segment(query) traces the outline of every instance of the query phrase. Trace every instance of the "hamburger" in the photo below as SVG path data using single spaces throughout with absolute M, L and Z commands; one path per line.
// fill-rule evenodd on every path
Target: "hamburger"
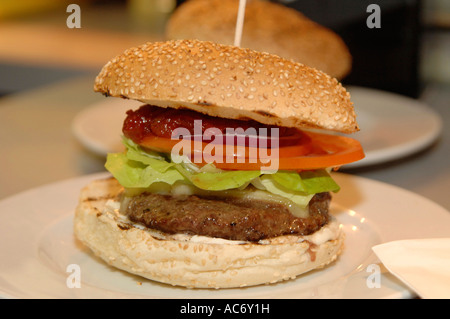
M 127 50 L 107 63 L 96 78 L 94 90 L 109 96 L 141 101 L 144 105 L 125 114 L 122 136 L 126 151 L 122 153 L 108 154 L 105 166 L 112 177 L 94 181 L 82 189 L 74 220 L 74 230 L 76 237 L 107 263 L 122 270 L 162 283 L 193 288 L 231 288 L 273 283 L 294 278 L 310 270 L 320 268 L 334 261 L 342 251 L 344 235 L 339 224 L 329 212 L 332 194 L 340 189 L 330 174 L 330 170 L 365 157 L 360 144 L 349 137 L 325 133 L 325 130 L 349 133 L 357 131 L 358 127 L 349 94 L 337 80 L 318 70 L 266 53 L 199 40 L 173 40 L 165 42 L 148 43 Z
M 346 44 L 339 35 L 332 30 L 313 21 L 300 12 L 281 4 L 269 1 L 249 0 L 246 6 L 242 38 L 240 46 L 258 51 L 269 52 L 301 63 L 318 69 L 338 79 L 343 79 L 351 72 L 352 64 L 352 56 Z M 181 4 L 170 17 L 166 26 L 165 35 L 167 39 L 198 39 L 232 45 L 234 40 L 239 0 L 188 0 Z

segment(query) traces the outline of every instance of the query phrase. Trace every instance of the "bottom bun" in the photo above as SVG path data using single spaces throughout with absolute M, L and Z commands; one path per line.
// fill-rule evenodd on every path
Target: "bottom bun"
M 294 278 L 308 271 L 323 267 L 336 259 L 342 249 L 344 236 L 338 223 L 335 220 L 311 236 L 283 236 L 261 241 L 257 243 L 226 240 L 201 236 L 163 234 L 133 223 L 119 213 L 119 201 L 122 188 L 114 178 L 92 181 L 82 190 L 74 221 L 75 235 L 98 256 L 112 266 L 149 279 L 167 284 L 192 288 L 227 288 L 251 286 L 277 282 Z

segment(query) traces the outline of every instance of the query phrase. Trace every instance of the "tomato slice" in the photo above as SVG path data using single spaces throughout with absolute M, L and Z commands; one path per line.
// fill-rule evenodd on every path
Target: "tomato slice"
M 217 138 L 207 143 L 201 141 L 201 137 L 197 140 L 193 137 L 194 140 L 188 139 L 171 139 L 152 135 L 148 135 L 138 144 L 144 147 L 153 150 L 164 153 L 171 153 L 174 148 L 183 149 L 188 157 L 197 156 L 201 155 L 205 158 L 209 154 L 216 158 L 221 157 L 223 162 L 233 162 L 238 160 L 239 158 L 252 159 L 252 163 L 259 158 L 265 160 L 271 158 L 271 145 L 276 142 L 278 152 L 278 156 L 282 157 L 306 155 L 313 150 L 313 146 L 310 136 L 300 131 L 297 134 L 279 138 L 275 140 L 275 138 L 270 138 L 242 136 L 244 139 L 234 135 L 229 140 L 225 134 L 222 140 Z M 259 145 L 263 144 L 262 149 L 268 149 L 261 153 L 260 148 L 246 145 Z M 230 145 L 225 144 L 230 142 Z
M 174 140 L 162 137 L 152 136 L 148 136 L 139 143 L 143 147 L 165 153 L 171 153 L 174 147 L 184 147 L 183 150 L 188 150 L 188 154 L 184 154 L 190 157 L 193 162 L 201 166 L 211 162 L 219 169 L 230 170 L 259 170 L 268 166 L 268 161 L 279 161 L 276 164 L 279 170 L 308 170 L 340 166 L 360 160 L 365 156 L 360 143 L 356 140 L 348 137 L 322 133 L 302 131 L 296 142 L 286 146 L 282 146 L 276 149 L 272 148 L 262 150 L 254 147 L 239 146 L 225 147 L 213 147 L 214 142 L 208 143 L 199 141 L 193 142 L 190 140 Z M 194 159 L 200 159 L 200 163 Z M 220 161 L 216 160 L 218 157 Z
M 363 159 L 365 155 L 361 145 L 357 140 L 348 137 L 314 132 L 303 132 L 311 138 L 311 142 L 313 149 L 310 153 L 300 156 L 279 156 L 278 169 L 281 170 L 297 170 L 295 171 L 317 169 L 341 166 L 347 164 Z M 258 170 L 262 168 L 267 167 L 267 163 L 263 163 L 260 161 L 257 163 L 215 163 L 216 168 L 227 170 Z

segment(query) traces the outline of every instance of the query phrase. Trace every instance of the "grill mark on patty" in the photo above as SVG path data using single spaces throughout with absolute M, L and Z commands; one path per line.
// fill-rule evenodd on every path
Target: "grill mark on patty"
M 225 198 L 201 197 L 193 195 L 187 196 L 175 196 L 145 193 L 132 198 L 124 208 L 124 212 L 132 222 L 142 224 L 149 228 L 172 234 L 178 233 L 207 236 L 232 240 L 256 241 L 289 234 L 302 235 L 308 235 L 316 231 L 328 222 L 329 218 L 328 211 L 331 195 L 327 193 L 315 194 L 308 206 L 309 214 L 308 218 L 300 218 L 292 215 L 287 207 L 280 204 L 259 200 L 246 200 L 235 198 Z
M 115 197 L 115 195 L 104 195 L 106 196 L 92 197 L 88 197 L 83 200 L 84 202 L 99 201 L 103 200 L 114 199 Z

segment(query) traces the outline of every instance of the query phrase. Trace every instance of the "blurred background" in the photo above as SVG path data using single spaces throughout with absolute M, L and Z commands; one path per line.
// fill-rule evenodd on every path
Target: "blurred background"
M 0 0 L 0 95 L 7 95 L 80 75 L 95 75 L 106 61 L 127 47 L 145 42 L 162 39 L 166 21 L 181 0 L 94 0 L 74 1 L 52 0 Z M 353 56 L 353 71 L 343 81 L 344 83 L 382 89 L 417 98 L 427 81 L 450 83 L 450 1 L 446 0 L 293 0 L 278 0 L 284 4 L 299 10 L 314 21 L 332 29 L 344 39 Z M 381 7 L 381 29 L 370 29 L 366 26 L 367 6 L 373 2 Z M 71 13 L 65 10 L 70 3 L 79 4 L 81 11 L 81 28 L 67 28 L 66 21 Z
M 302 12 L 313 20 L 332 29 L 340 35 L 349 47 L 354 59 L 352 73 L 345 79 L 345 83 L 386 90 L 414 97 L 418 97 L 426 81 L 450 81 L 450 0 L 346 0 L 292 1 L 286 0 L 281 2 Z M 381 10 L 381 28 L 377 29 L 366 28 L 367 8 L 371 3 L 378 4 Z

